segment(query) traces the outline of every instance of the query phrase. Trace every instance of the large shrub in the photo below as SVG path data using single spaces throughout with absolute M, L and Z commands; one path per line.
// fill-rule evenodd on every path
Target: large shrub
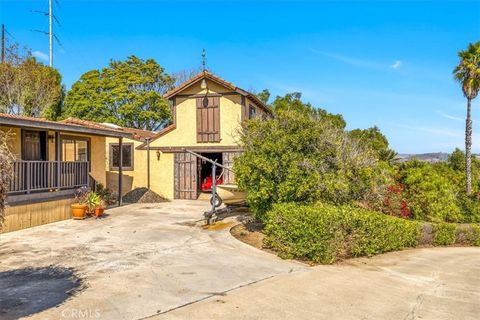
M 6 200 L 12 173 L 12 164 L 13 156 L 10 151 L 8 145 L 8 134 L 0 130 L 0 230 L 4 221 L 5 208 Z
M 380 164 L 373 151 L 357 139 L 350 137 L 340 124 L 331 115 L 319 113 L 313 114 L 284 110 L 280 110 L 274 119 L 249 121 L 245 124 L 241 137 L 244 153 L 235 160 L 236 179 L 240 187 L 247 191 L 247 199 L 254 213 L 261 219 L 274 203 L 283 202 L 291 202 L 310 203 L 318 201 L 340 204 L 354 201 L 367 202 L 380 202 L 377 196 L 382 188 L 386 188 L 387 181 L 391 176 L 390 167 Z
M 303 259 L 321 263 L 332 263 L 339 259 L 343 258 L 377 254 L 409 247 L 417 246 L 421 230 L 420 223 L 390 216 L 367 210 L 350 206 L 338 206 L 321 203 L 310 205 L 290 204 L 275 204 L 272 210 L 268 212 L 266 222 L 266 244 L 278 252 L 281 257 Z
M 407 202 L 412 218 L 419 220 L 435 222 L 457 222 L 463 220 L 462 214 L 457 202 L 457 197 L 458 191 L 455 184 L 449 179 L 447 175 L 438 173 L 433 166 L 427 163 L 414 160 L 405 164 L 401 170 L 401 182 L 405 187 Z

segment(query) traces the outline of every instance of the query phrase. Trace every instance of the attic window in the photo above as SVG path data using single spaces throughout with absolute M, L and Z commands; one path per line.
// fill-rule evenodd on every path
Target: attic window
M 207 96 L 206 95 L 203 99 L 202 104 L 204 108 L 207 108 L 209 105 L 209 100 Z

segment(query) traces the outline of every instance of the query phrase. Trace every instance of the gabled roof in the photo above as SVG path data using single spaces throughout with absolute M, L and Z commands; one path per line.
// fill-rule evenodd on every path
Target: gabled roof
M 272 110 L 266 105 L 254 94 L 242 89 L 212 73 L 207 70 L 204 70 L 192 78 L 188 80 L 176 87 L 170 90 L 164 94 L 164 98 L 170 99 L 181 93 L 182 91 L 204 79 L 206 79 L 216 83 L 251 100 L 253 103 L 261 108 L 269 114 L 272 114 Z M 176 124 L 172 123 L 161 130 L 157 132 L 150 138 L 152 141 L 170 132 L 176 128 Z M 147 142 L 137 147 L 137 149 L 141 149 L 146 146 Z
M 75 133 L 88 134 L 113 137 L 122 137 L 131 138 L 133 134 L 120 130 L 101 126 L 97 123 L 78 119 L 70 118 L 71 122 L 61 121 L 53 121 L 42 118 L 38 118 L 23 116 L 0 113 L 0 125 L 11 126 L 25 128 L 42 129 Z
M 227 81 L 212 73 L 207 70 L 204 70 L 192 78 L 188 80 L 176 87 L 170 90 L 164 94 L 164 98 L 170 99 L 184 90 L 205 78 L 206 79 L 215 82 L 237 93 L 250 99 L 254 103 L 261 108 L 267 112 L 271 114 L 273 112 L 254 94 L 249 92 L 238 87 L 232 83 Z

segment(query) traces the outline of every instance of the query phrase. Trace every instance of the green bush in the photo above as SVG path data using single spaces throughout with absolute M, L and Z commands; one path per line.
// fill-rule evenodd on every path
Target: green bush
M 413 219 L 434 222 L 456 222 L 463 221 L 462 212 L 457 204 L 456 193 L 456 187 L 447 177 L 436 172 L 432 165 L 414 160 L 404 164 L 401 173 L 401 181 L 405 187 L 408 206 Z
M 351 206 L 337 206 L 321 203 L 309 205 L 300 205 L 292 203 L 274 205 L 272 210 L 267 213 L 265 230 L 266 236 L 266 244 L 278 252 L 281 257 L 307 260 L 319 263 L 334 263 L 337 259 L 376 254 L 416 246 L 420 235 L 420 223 L 390 216 Z
M 277 114 L 275 118 L 266 120 L 251 120 L 246 122 L 241 133 L 241 142 L 244 152 L 235 159 L 234 169 L 236 173 L 236 180 L 240 187 L 247 191 L 247 200 L 252 210 L 260 220 L 264 219 L 266 212 L 276 203 L 298 202 L 303 203 L 314 203 L 318 201 L 339 204 L 358 202 L 382 201 L 376 195 L 392 177 L 389 167 L 379 162 L 374 151 L 359 139 L 351 136 L 327 113 L 315 115 L 305 114 L 289 111 L 282 111 Z
M 456 224 L 448 223 L 435 223 L 437 224 L 433 224 L 433 245 L 437 246 L 441 246 L 450 245 L 454 244 L 456 240 Z

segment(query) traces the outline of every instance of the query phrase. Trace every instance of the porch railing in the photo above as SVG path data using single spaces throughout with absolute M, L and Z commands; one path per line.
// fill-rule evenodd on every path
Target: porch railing
M 80 161 L 13 161 L 13 176 L 11 181 L 9 191 L 10 194 L 25 193 L 58 189 L 70 189 L 89 185 L 89 162 Z

